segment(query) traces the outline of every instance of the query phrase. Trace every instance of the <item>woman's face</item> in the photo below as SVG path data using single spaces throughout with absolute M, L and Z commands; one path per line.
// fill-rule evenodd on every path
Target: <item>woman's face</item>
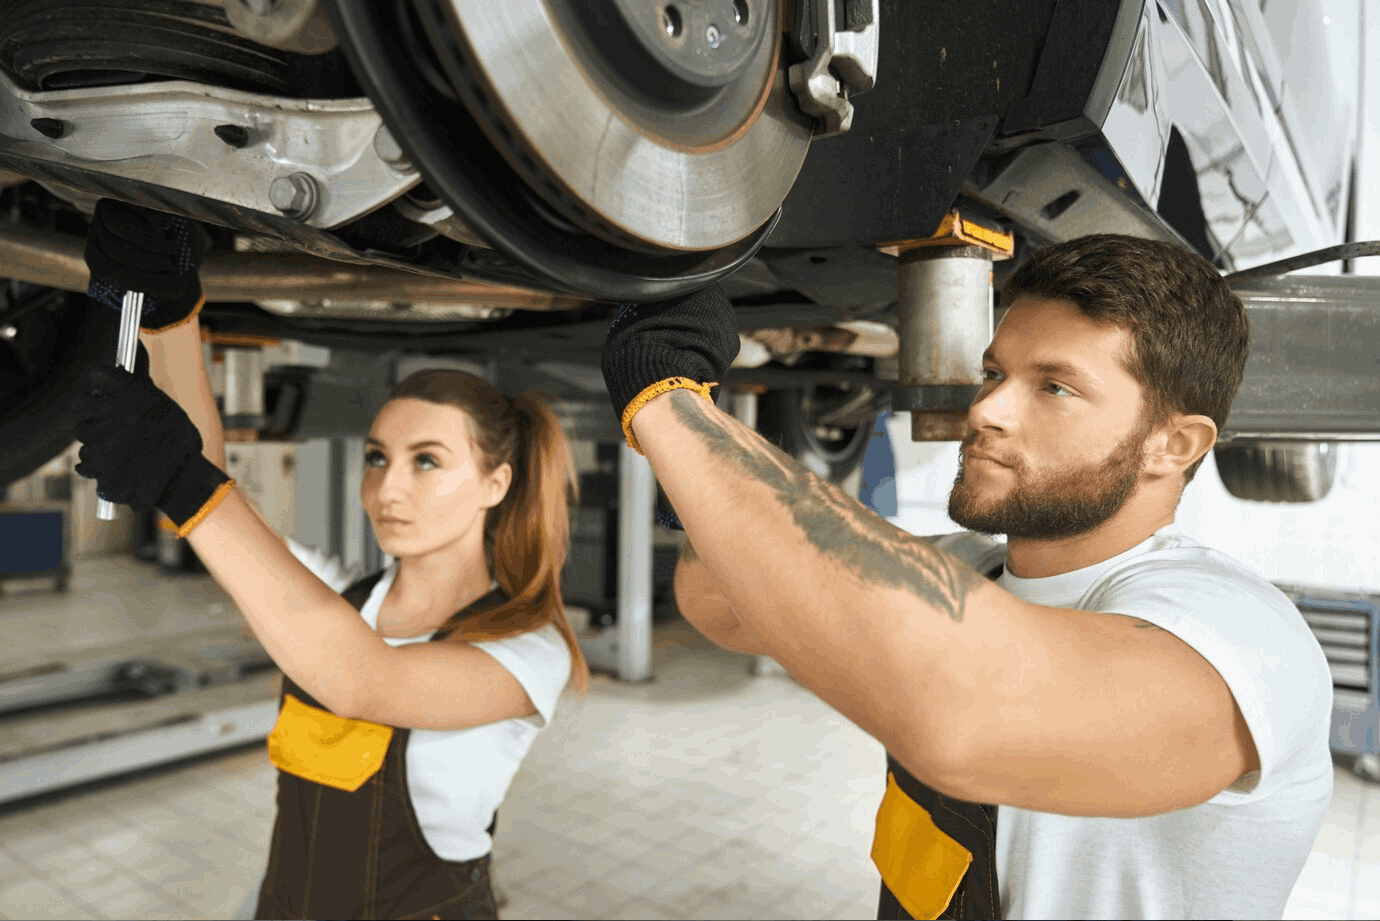
M 485 512 L 502 501 L 511 480 L 511 468 L 505 463 L 486 474 L 473 442 L 470 416 L 456 407 L 410 398 L 392 400 L 379 411 L 365 445 L 365 469 L 360 495 L 383 551 L 396 557 L 414 556 L 462 543 L 481 547 Z

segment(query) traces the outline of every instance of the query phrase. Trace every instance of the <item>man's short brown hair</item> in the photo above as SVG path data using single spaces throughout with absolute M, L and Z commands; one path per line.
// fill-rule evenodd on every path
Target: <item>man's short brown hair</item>
M 1143 386 L 1147 419 L 1158 424 L 1174 412 L 1209 416 L 1221 431 L 1243 375 L 1249 344 L 1249 326 L 1245 308 L 1215 267 L 1196 253 L 1177 245 L 1115 234 L 1096 234 L 1038 249 L 1003 285 L 1002 300 L 1008 306 L 1022 296 L 1069 301 L 1089 318 L 1129 330 L 1131 341 L 1130 354 L 1122 357 L 1127 371 Z M 1202 460 L 1185 470 L 1185 482 L 1191 479 Z

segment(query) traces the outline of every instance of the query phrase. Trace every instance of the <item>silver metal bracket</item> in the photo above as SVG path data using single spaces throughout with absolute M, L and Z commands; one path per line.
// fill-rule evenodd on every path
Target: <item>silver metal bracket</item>
M 850 129 L 854 110 L 849 96 L 871 89 L 875 84 L 879 42 L 880 0 L 864 0 L 860 3 L 847 0 L 798 0 L 797 15 L 793 32 L 796 48 L 809 59 L 788 69 L 788 79 L 803 111 L 819 120 L 823 128 L 814 135 L 819 138 L 845 133 Z
M 25 91 L 0 72 L 0 148 L 16 155 L 166 187 L 270 214 L 284 213 L 318 229 L 332 229 L 389 203 L 420 182 L 420 173 L 404 161 L 385 162 L 374 142 L 383 122 L 369 99 L 289 99 L 181 81 L 50 91 Z

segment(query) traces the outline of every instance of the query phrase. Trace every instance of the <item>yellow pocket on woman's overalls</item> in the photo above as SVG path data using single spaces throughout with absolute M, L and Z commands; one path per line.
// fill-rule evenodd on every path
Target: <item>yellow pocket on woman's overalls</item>
M 325 710 L 308 705 L 290 694 L 284 694 L 284 703 L 274 728 L 268 738 L 269 759 L 278 768 L 297 777 L 353 793 L 381 768 L 393 733 L 393 727 L 367 721 L 341 718 Z

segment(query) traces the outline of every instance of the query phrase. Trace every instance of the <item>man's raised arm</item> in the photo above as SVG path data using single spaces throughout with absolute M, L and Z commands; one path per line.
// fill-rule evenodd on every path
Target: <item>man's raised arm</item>
M 716 286 L 687 297 L 660 304 L 625 307 L 612 324 L 603 357 L 604 377 L 631 444 L 645 453 L 706 569 L 746 633 L 801 681 L 913 765 L 914 772 L 941 785 L 958 752 L 955 726 L 933 702 L 961 697 L 972 635 L 961 628 L 974 609 L 1003 617 L 1003 601 L 1020 604 L 968 567 L 894 527 L 794 461 L 707 400 L 710 384 L 722 380 L 737 348 L 737 326 L 730 303 Z
M 760 640 L 749 633 L 733 610 L 731 603 L 719 588 L 716 579 L 699 557 L 691 543 L 687 540 L 675 570 L 674 589 L 677 606 L 681 614 L 704 636 L 720 646 L 737 651 L 764 655 L 767 651 Z

